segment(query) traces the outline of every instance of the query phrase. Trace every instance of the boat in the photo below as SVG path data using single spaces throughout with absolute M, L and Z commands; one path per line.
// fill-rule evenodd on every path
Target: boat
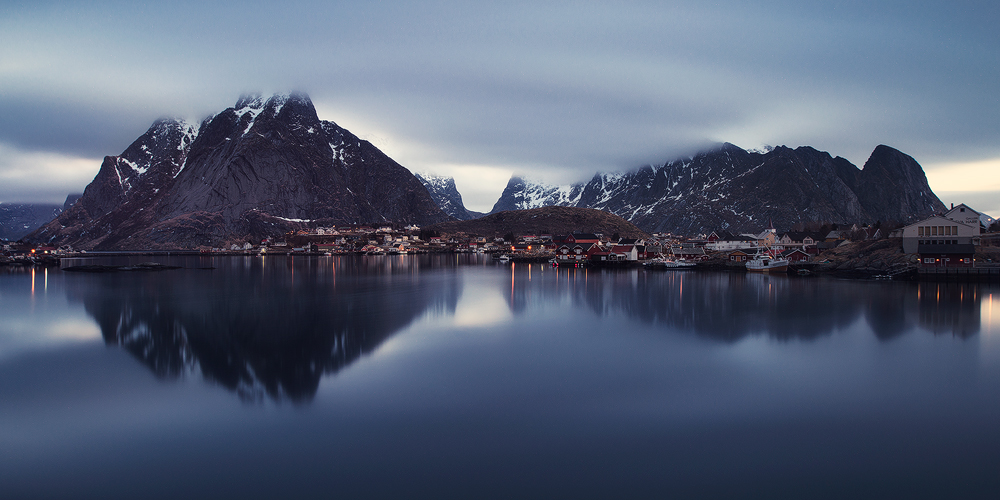
M 643 263 L 643 265 L 646 269 L 667 270 L 674 270 L 689 269 L 695 267 L 696 263 L 687 261 L 682 259 L 676 260 L 661 258 L 654 258 Z
M 746 269 L 752 272 L 775 273 L 787 273 L 789 263 L 788 259 L 776 258 L 766 253 L 756 255 L 753 259 L 746 260 Z

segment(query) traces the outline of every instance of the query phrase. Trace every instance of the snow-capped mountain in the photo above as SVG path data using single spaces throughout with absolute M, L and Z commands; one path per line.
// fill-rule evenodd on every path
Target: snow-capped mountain
M 58 216 L 62 211 L 61 205 L 55 204 L 25 203 L 10 203 L 0 202 L 0 239 L 14 241 L 19 239 Z
M 408 171 L 372 145 L 330 121 L 320 121 L 310 99 L 303 94 L 242 97 L 235 106 L 195 124 L 173 119 L 158 120 L 119 156 L 106 156 L 99 172 L 78 202 L 54 221 L 28 236 L 34 241 L 71 245 L 83 249 L 189 248 L 255 240 L 311 225 L 366 223 L 432 223 L 449 219 L 432 200 L 426 188 Z
M 459 220 L 471 220 L 482 216 L 482 213 L 468 210 L 464 205 L 461 194 L 458 191 L 453 177 L 435 175 L 427 173 L 414 173 L 415 177 L 426 187 L 432 198 L 435 202 L 446 214 Z
M 524 210 L 549 206 L 578 206 L 583 186 L 582 184 L 563 186 L 550 184 L 514 175 L 510 180 L 490 213 L 513 210 Z
M 728 143 L 715 149 L 659 165 L 650 165 L 628 173 L 598 173 L 589 182 L 566 186 L 552 186 L 512 177 L 493 211 L 560 205 L 600 209 L 619 215 L 647 231 L 695 234 L 716 229 L 739 231 L 757 230 L 770 220 L 780 228 L 788 228 L 797 222 L 818 221 L 850 222 L 905 221 L 925 217 L 945 208 L 930 189 L 920 165 L 912 158 L 888 146 L 877 146 L 862 170 L 844 159 L 807 147 L 795 148 L 779 147 L 760 152 L 750 152 Z

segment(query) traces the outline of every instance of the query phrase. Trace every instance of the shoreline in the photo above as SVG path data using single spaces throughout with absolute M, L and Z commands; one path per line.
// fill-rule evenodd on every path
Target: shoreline
M 979 264 L 972 267 L 925 267 L 920 265 L 913 255 L 903 254 L 900 249 L 885 239 L 874 242 L 862 242 L 823 253 L 816 257 L 820 261 L 791 263 L 787 273 L 779 274 L 804 278 L 826 276 L 844 279 L 914 281 L 1000 282 L 1000 263 L 994 259 L 984 258 L 993 262 Z M 62 255 L 51 255 L 0 262 L 3 267 L 62 267 L 62 259 L 93 259 L 111 257 L 297 257 L 312 257 L 374 255 L 368 252 L 357 251 L 336 253 L 318 252 L 295 252 L 290 249 L 286 252 L 218 251 L 182 250 L 146 250 L 92 251 Z M 688 271 L 746 272 L 745 263 L 726 260 L 721 255 L 699 262 Z M 474 254 L 470 252 L 451 251 L 443 249 L 435 251 L 422 250 L 418 252 L 374 254 L 384 256 L 439 254 Z M 596 269 L 621 269 L 642 267 L 642 261 L 632 261 L 614 266 L 587 264 Z M 547 258 L 512 258 L 512 262 L 548 262 Z M 988 251 L 983 251 L 985 257 L 1000 253 L 999 247 L 995 253 L 992 246 Z

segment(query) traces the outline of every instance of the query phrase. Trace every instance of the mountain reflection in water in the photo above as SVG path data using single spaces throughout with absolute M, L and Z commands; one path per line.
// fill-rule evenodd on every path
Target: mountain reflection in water
M 828 335 L 851 325 L 863 316 L 879 340 L 889 340 L 920 327 L 937 334 L 949 334 L 964 338 L 974 335 L 980 330 L 981 285 L 965 283 L 918 283 L 874 282 L 733 273 L 661 272 L 567 269 L 542 271 L 515 264 L 510 271 L 509 293 L 504 294 L 513 313 L 524 312 L 534 301 L 570 297 L 576 306 L 586 308 L 601 316 L 617 314 L 649 324 L 661 325 L 721 341 L 734 342 L 756 333 L 780 339 L 810 339 Z
M 473 294 L 483 291 L 466 287 L 452 257 L 426 256 L 419 258 L 233 258 L 212 260 L 218 270 L 186 269 L 174 272 L 101 275 L 67 281 L 69 298 L 80 301 L 97 322 L 106 343 L 121 346 L 161 378 L 170 379 L 197 372 L 248 400 L 272 399 L 305 402 L 314 398 L 322 376 L 333 374 L 369 353 L 430 309 L 453 315 L 464 291 Z M 888 341 L 918 329 L 966 338 L 980 331 L 981 288 L 977 285 L 950 283 L 899 283 L 846 281 L 749 274 L 556 269 L 541 265 L 488 266 L 473 272 L 493 273 L 509 308 L 517 316 L 540 304 L 569 302 L 573 308 L 588 310 L 600 316 L 615 316 L 731 344 L 755 334 L 781 339 L 814 339 L 845 330 L 863 318 L 879 340 Z
M 378 347 L 383 341 L 433 306 L 453 310 L 461 288 L 454 274 L 421 275 L 422 261 L 366 260 L 340 266 L 333 260 L 271 258 L 267 261 L 249 257 L 245 259 L 215 259 L 215 270 L 186 269 L 175 272 L 145 273 L 117 273 L 68 283 L 70 299 L 81 301 L 100 326 L 105 343 L 121 346 L 150 368 L 160 378 L 174 378 L 198 370 L 204 377 L 236 392 L 242 398 L 255 401 L 266 397 L 301 402 L 313 399 L 322 376 L 334 373 Z

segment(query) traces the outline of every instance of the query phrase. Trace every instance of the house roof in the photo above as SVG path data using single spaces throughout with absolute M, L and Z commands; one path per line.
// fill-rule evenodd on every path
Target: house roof
M 809 255 L 809 254 L 802 250 L 797 248 L 792 248 L 794 249 L 788 249 L 781 252 L 780 255 L 784 257 L 785 256 L 789 256 L 795 253 L 801 253 L 805 255 Z
M 946 217 L 942 215 L 935 215 L 922 220 L 908 225 L 903 228 L 907 228 L 919 226 L 924 225 L 936 220 L 941 222 L 943 224 L 955 224 L 962 225 L 968 227 L 974 227 L 969 225 Z
M 718 241 L 750 241 L 754 238 L 747 238 L 741 235 L 739 236 L 733 234 L 729 232 L 720 232 Z
M 944 214 L 947 215 L 957 211 L 961 212 L 962 207 L 963 208 L 977 215 L 981 215 L 981 213 L 962 203 L 954 206 Z
M 790 231 L 782 234 L 781 237 L 787 236 L 794 242 L 801 242 L 807 237 L 811 238 L 815 241 L 819 241 L 824 239 L 826 237 L 822 233 L 814 232 L 796 232 Z

